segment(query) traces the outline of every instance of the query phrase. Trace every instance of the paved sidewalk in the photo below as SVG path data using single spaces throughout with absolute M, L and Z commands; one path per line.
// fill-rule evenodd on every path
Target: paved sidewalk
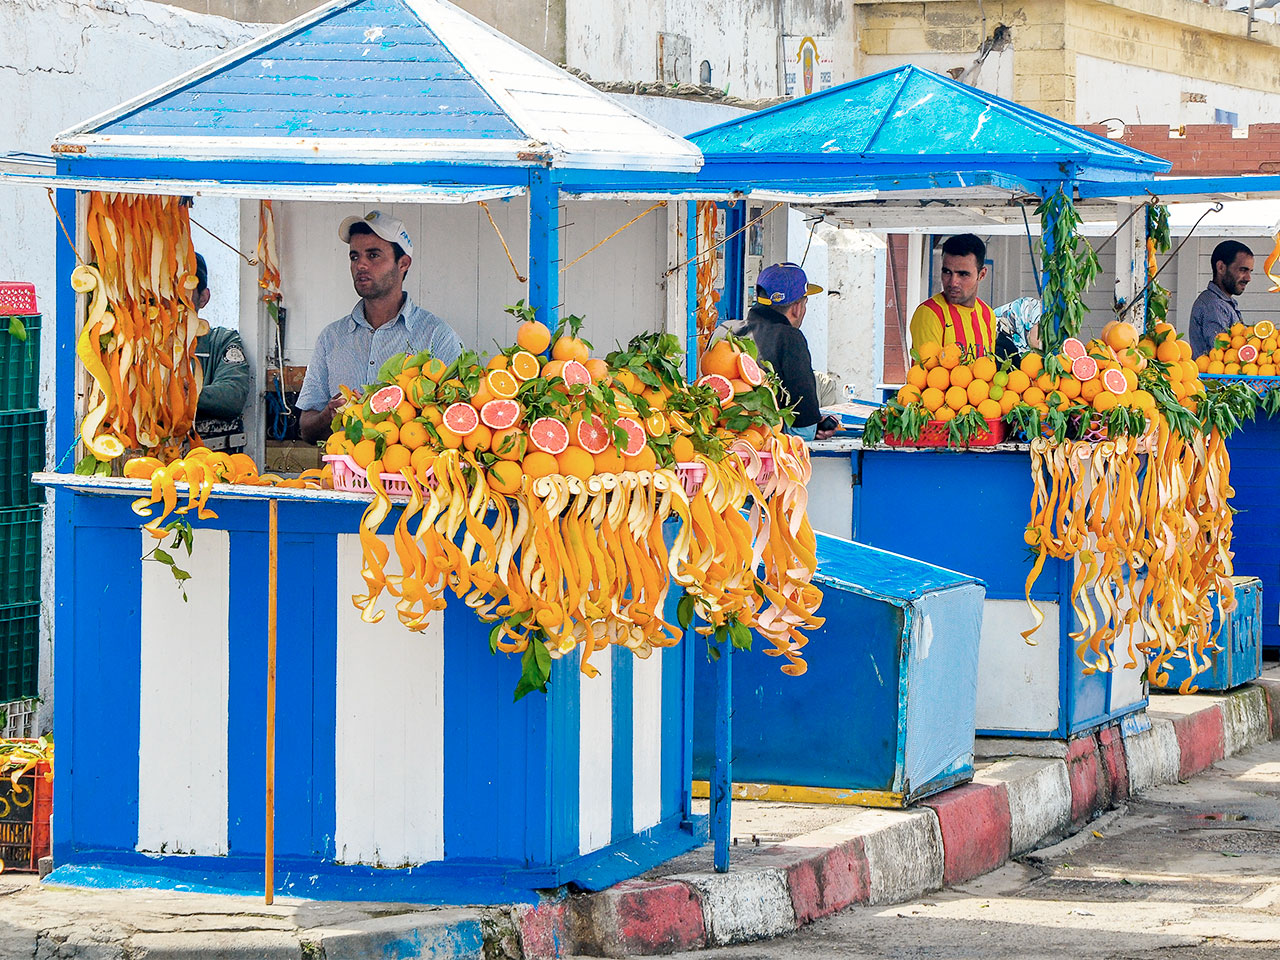
M 724 876 L 713 873 L 709 846 L 685 855 L 642 877 L 598 893 L 549 897 L 538 904 L 494 908 L 434 908 L 408 904 L 354 904 L 283 900 L 268 908 L 260 898 L 145 890 L 90 890 L 42 885 L 30 877 L 0 875 L 0 958 L 117 960 L 331 960 L 430 957 L 490 960 L 588 955 L 619 956 L 662 953 L 776 937 L 856 903 L 887 905 L 977 877 L 1021 855 L 1066 837 L 1131 794 L 1192 776 L 1223 758 L 1280 735 L 1280 667 L 1257 682 L 1226 695 L 1153 695 L 1149 709 L 1150 729 L 1125 737 L 1114 726 L 1068 742 L 1053 755 L 981 761 L 974 782 L 941 793 L 906 811 L 735 801 L 733 868 Z M 1038 753 L 1055 753 L 1028 743 Z

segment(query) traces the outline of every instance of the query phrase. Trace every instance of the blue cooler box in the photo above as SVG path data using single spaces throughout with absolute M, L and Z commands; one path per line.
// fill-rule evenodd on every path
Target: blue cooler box
M 1212 666 L 1196 675 L 1192 683 L 1199 691 L 1225 691 L 1260 677 L 1262 662 L 1263 614 L 1262 581 L 1255 577 L 1233 577 L 1236 606 L 1224 622 L 1215 596 L 1213 630 L 1220 630 L 1218 645 L 1222 648 L 1212 655 Z M 1152 687 L 1175 691 L 1190 674 L 1190 665 L 1186 659 L 1168 660 L 1163 666 L 1169 677 L 1163 684 L 1152 680 Z

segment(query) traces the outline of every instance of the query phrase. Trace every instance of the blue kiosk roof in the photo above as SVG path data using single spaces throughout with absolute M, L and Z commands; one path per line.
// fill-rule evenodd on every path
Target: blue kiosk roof
M 513 168 L 620 172 L 690 176 L 701 164 L 701 154 L 690 143 L 640 116 L 445 0 L 335 0 L 154 90 L 60 134 L 53 146 L 63 174 L 111 169 L 113 176 L 176 176 L 214 181 L 260 179 L 266 171 L 217 168 L 228 160 L 251 164 L 375 167 L 357 182 L 398 182 L 390 168 L 411 167 L 417 171 L 402 182 L 423 184 L 422 166 L 491 168 L 463 179 L 472 182 L 509 182 Z M 151 165 L 170 164 L 166 174 Z
M 772 189 L 810 195 L 881 191 L 1004 193 L 1020 187 L 1036 192 L 1041 185 L 1066 181 L 1148 180 L 1170 168 L 1170 162 L 1094 135 L 1030 109 L 909 64 L 705 129 L 688 137 L 701 150 L 706 161 L 698 179 L 700 186 Z

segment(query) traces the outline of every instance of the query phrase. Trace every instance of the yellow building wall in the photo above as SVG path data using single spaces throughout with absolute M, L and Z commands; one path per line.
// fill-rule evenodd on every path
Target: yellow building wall
M 1077 55 L 1093 57 L 1131 66 L 1267 93 L 1280 93 L 1280 26 L 1257 22 L 1252 38 L 1246 38 L 1247 16 L 1191 0 L 1025 0 L 1018 2 L 963 0 L 929 0 L 925 2 L 897 2 L 893 0 L 853 0 L 857 10 L 857 72 L 868 73 L 866 60 L 874 60 L 878 70 L 888 57 L 909 63 L 913 58 L 944 54 L 953 55 L 956 67 L 969 67 L 984 39 L 1001 23 L 1011 28 L 1014 64 L 1013 97 L 1019 103 L 1072 123 L 1076 120 Z

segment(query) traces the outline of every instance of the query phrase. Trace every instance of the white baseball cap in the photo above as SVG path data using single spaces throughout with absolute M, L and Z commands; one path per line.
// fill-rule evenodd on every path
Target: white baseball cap
M 373 210 L 362 216 L 357 215 L 347 217 L 341 222 L 338 233 L 343 243 L 350 243 L 351 227 L 356 223 L 365 222 L 375 234 L 390 243 L 398 243 L 407 255 L 412 255 L 413 251 L 412 243 L 404 223 L 400 220 L 378 210 Z

